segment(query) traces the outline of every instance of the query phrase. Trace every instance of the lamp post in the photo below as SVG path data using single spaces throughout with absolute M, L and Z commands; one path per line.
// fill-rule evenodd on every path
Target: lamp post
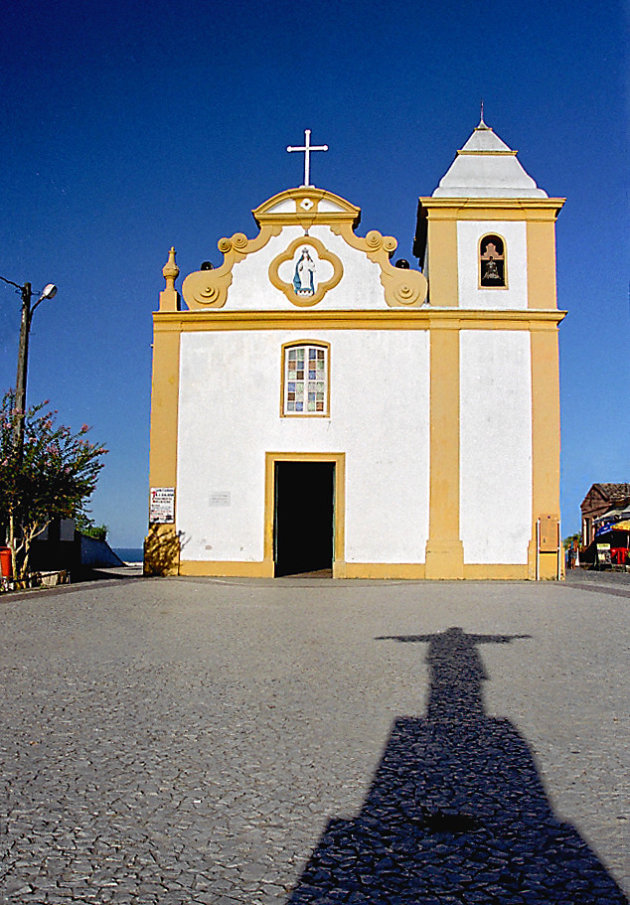
M 14 437 L 19 455 L 21 455 L 24 435 L 24 427 L 26 407 L 26 392 L 29 337 L 33 313 L 43 300 L 53 298 L 57 291 L 57 287 L 51 283 L 46 285 L 34 305 L 32 305 L 32 288 L 30 282 L 25 282 L 22 286 L 4 277 L 0 276 L 1 280 L 19 290 L 22 300 L 21 321 L 16 382 L 15 405 L 17 416 L 14 431 Z

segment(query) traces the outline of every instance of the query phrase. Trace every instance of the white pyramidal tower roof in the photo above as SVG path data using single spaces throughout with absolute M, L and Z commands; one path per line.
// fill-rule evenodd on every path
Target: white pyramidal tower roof
M 517 159 L 517 152 L 509 148 L 484 121 L 482 112 L 481 120 L 462 149 L 457 152 L 457 157 L 440 182 L 438 187 L 433 193 L 433 197 L 508 198 L 544 198 L 548 196 L 525 171 Z

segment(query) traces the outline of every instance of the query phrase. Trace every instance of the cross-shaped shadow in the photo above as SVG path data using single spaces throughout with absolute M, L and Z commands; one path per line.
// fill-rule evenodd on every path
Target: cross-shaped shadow
M 554 816 L 528 745 L 509 720 L 490 717 L 485 712 L 481 684 L 487 677 L 477 646 L 528 638 L 521 635 L 475 635 L 454 627 L 440 633 L 376 639 L 427 644 L 427 661 L 431 669 L 427 718 L 402 717 L 396 720 L 361 813 L 353 820 L 331 819 L 287 905 L 361 905 L 624 905 L 627 898 L 577 831 Z

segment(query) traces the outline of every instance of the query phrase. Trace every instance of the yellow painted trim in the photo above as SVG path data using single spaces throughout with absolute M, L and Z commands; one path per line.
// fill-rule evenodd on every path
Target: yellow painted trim
M 351 226 L 347 223 L 331 224 L 331 231 L 344 239 L 349 246 L 366 254 L 368 259 L 378 264 L 381 270 L 380 280 L 384 290 L 386 304 L 391 307 L 419 308 L 426 298 L 428 286 L 426 278 L 420 271 L 394 267 L 391 263 L 390 259 L 398 244 L 393 236 L 383 236 L 378 230 L 370 230 L 365 237 L 356 237 Z
M 346 579 L 409 580 L 447 580 L 455 578 L 471 580 L 528 580 L 528 568 L 526 564 L 463 564 L 463 575 L 454 576 L 450 575 L 435 575 L 428 577 L 424 563 L 358 563 L 346 562 Z
M 149 474 L 150 487 L 175 487 L 177 474 L 177 441 L 180 341 L 178 333 L 157 330 L 154 335 L 151 404 Z
M 507 255 L 507 250 L 508 244 L 504 236 L 494 230 L 493 232 L 484 233 L 478 240 L 477 260 L 478 270 L 478 290 L 503 290 L 508 289 L 508 278 Z M 484 286 L 481 282 L 481 245 L 484 240 L 494 236 L 500 239 L 503 245 L 504 283 L 500 286 Z
M 427 272 L 430 280 L 429 293 L 429 300 L 432 305 L 454 308 L 459 306 L 457 224 L 455 220 L 435 221 L 432 217 L 428 223 L 427 246 L 428 257 L 427 262 Z
M 457 330 L 462 329 L 503 330 L 507 329 L 538 330 L 553 329 L 566 315 L 566 311 L 534 309 L 474 309 L 435 307 L 426 306 L 417 310 L 391 309 L 352 311 L 237 311 L 215 311 L 153 312 L 155 333 L 237 330 L 271 330 L 357 329 L 398 330 L 427 329 L 438 322 L 441 329 Z
M 177 460 L 180 340 L 178 332 L 154 332 L 150 428 L 149 487 L 173 487 L 177 493 Z M 144 559 L 145 574 L 177 574 L 179 558 L 179 544 L 175 525 L 151 525 L 145 540 Z
M 456 152 L 459 157 L 461 155 L 466 156 L 516 156 L 519 152 L 516 150 L 469 150 L 461 149 Z
M 468 564 L 464 563 L 464 579 L 477 580 L 525 580 L 529 577 L 527 564 Z
M 275 257 L 269 265 L 268 273 L 270 282 L 285 295 L 288 300 L 294 305 L 301 308 L 314 306 L 320 302 L 328 291 L 338 285 L 343 275 L 343 266 L 341 261 L 336 255 L 329 251 L 319 239 L 310 237 L 302 237 L 291 242 L 284 252 Z M 317 285 L 317 289 L 312 296 L 304 297 L 298 296 L 293 285 L 280 279 L 279 268 L 283 263 L 292 259 L 297 249 L 305 246 L 309 246 L 315 249 L 320 259 L 327 261 L 333 266 L 333 273 L 330 279 Z
M 531 335 L 532 426 L 532 530 L 528 553 L 529 578 L 535 578 L 536 568 L 536 521 L 545 513 L 560 519 L 559 483 L 560 479 L 560 418 L 558 338 L 557 331 L 542 331 L 532 330 Z M 557 573 L 557 558 L 555 553 L 540 553 L 540 578 L 554 578 Z
M 266 562 L 232 561 L 206 561 L 184 560 L 180 562 L 179 574 L 183 576 L 236 577 L 269 578 L 273 578 L 273 565 Z
M 459 533 L 460 487 L 460 451 L 459 424 L 460 376 L 459 372 L 460 342 L 459 333 L 445 328 L 438 322 L 431 324 L 430 337 L 430 462 L 429 501 L 429 535 L 426 546 L 426 577 L 430 579 L 463 579 L 463 546 Z
M 331 348 L 329 343 L 319 340 L 301 339 L 282 344 L 281 351 L 281 386 L 280 409 L 280 416 L 290 418 L 315 418 L 330 417 L 330 401 L 331 383 L 330 379 L 331 361 Z M 312 412 L 285 412 L 284 410 L 286 379 L 286 365 L 285 356 L 288 349 L 307 345 L 310 346 L 323 348 L 327 350 L 326 361 L 327 387 L 326 390 L 326 407 L 324 413 Z
M 274 552 L 273 547 L 275 507 L 275 463 L 286 461 L 309 462 L 335 462 L 334 511 L 333 566 L 333 578 L 341 578 L 346 576 L 345 546 L 345 453 L 297 452 L 265 452 L 265 510 L 264 533 L 264 563 L 271 564 L 272 574 L 274 574 Z
M 366 563 L 346 562 L 346 579 L 390 579 L 423 580 L 425 576 L 425 563 Z
M 268 199 L 252 211 L 255 221 L 263 228 L 268 225 L 277 225 L 284 226 L 299 225 L 306 231 L 315 224 L 325 224 L 345 222 L 356 228 L 359 223 L 361 213 L 360 209 L 343 198 L 331 192 L 311 186 L 303 186 L 286 190 Z M 283 202 L 294 202 L 295 206 L 293 210 L 273 212 L 272 208 Z M 321 201 L 328 201 L 342 209 L 337 211 L 320 210 Z M 307 210 L 301 206 L 305 199 L 313 204 Z
M 180 563 L 179 575 L 190 577 L 228 577 L 273 578 L 273 564 L 265 561 L 205 561 L 185 560 Z M 343 568 L 332 577 L 339 579 L 358 580 L 362 579 L 383 580 L 426 580 L 425 567 L 423 563 L 342 563 Z M 484 581 L 492 580 L 519 581 L 528 579 L 527 565 L 515 564 L 464 564 L 464 579 Z
M 258 236 L 250 240 L 242 233 L 236 233 L 230 238 L 224 237 L 219 240 L 218 247 L 224 256 L 223 263 L 217 268 L 206 271 L 191 272 L 185 279 L 182 286 L 182 294 L 190 310 L 201 309 L 214 309 L 223 307 L 227 299 L 228 290 L 232 282 L 232 271 L 235 264 L 241 262 L 249 254 L 256 252 L 265 247 L 271 238 L 280 234 L 282 228 L 280 224 L 271 224 L 263 227 Z
M 529 198 L 525 199 L 503 198 L 451 198 L 422 196 L 419 200 L 422 207 L 426 210 L 429 220 L 477 220 L 490 219 L 530 221 L 540 220 L 555 221 L 566 199 L 562 198 Z
M 528 286 L 528 307 L 536 309 L 551 309 L 557 307 L 556 278 L 555 227 L 554 222 L 528 222 L 526 227 Z

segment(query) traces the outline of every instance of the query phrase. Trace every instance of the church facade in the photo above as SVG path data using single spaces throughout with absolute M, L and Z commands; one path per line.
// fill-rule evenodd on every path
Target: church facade
M 307 132 L 304 185 L 276 194 L 253 211 L 258 233 L 251 239 L 241 232 L 219 241 L 223 264 L 186 275 L 182 287 L 185 309 L 175 285 L 179 273 L 173 248 L 163 272 L 166 282 L 154 320 L 150 471 L 150 523 L 145 552 L 145 570 L 185 575 L 269 577 L 330 569 L 335 578 L 560 578 L 558 325 L 564 315 L 556 304 L 555 222 L 564 200 L 549 197 L 522 168 L 515 153 L 481 120 L 432 195 L 420 198 L 414 250 L 421 270 L 393 258 L 398 242 L 374 229 L 357 236 L 360 210 L 345 199 L 309 184 Z

